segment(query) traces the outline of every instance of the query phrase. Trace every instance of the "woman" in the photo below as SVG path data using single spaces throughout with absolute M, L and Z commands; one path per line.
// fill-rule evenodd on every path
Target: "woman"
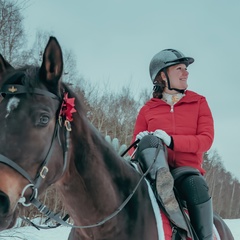
M 204 153 L 209 150 L 212 144 L 214 136 L 214 128 L 212 115 L 205 97 L 187 89 L 188 85 L 188 74 L 187 67 L 194 62 L 194 58 L 186 57 L 179 51 L 172 49 L 165 49 L 154 56 L 150 63 L 150 75 L 154 85 L 153 90 L 153 96 L 140 110 L 135 125 L 133 140 L 141 139 L 135 157 L 140 161 L 140 165 L 146 170 L 152 163 L 155 158 L 155 162 L 149 173 L 149 177 L 154 184 L 158 199 L 162 202 L 173 221 L 177 223 L 182 222 L 181 217 L 181 212 L 172 190 L 174 185 L 187 205 L 191 222 L 194 229 L 199 239 L 204 240 L 212 239 L 212 234 L 213 222 L 211 196 L 209 196 L 207 184 L 203 176 L 205 172 L 202 167 L 203 157 Z M 167 146 L 167 157 L 161 150 L 157 156 L 155 156 L 156 150 L 162 142 Z M 169 171 L 169 167 L 174 177 L 176 174 L 175 183 Z

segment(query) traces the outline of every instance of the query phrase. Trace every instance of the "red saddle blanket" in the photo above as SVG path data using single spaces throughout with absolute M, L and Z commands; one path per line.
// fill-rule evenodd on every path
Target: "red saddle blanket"
M 156 220 L 158 228 L 158 239 L 161 240 L 172 240 L 172 227 L 168 218 L 165 214 L 165 213 L 161 211 L 159 207 L 156 199 L 153 192 L 151 187 L 148 181 L 146 180 L 148 187 L 149 194 L 155 215 Z M 216 227 L 213 224 L 213 231 L 214 235 L 213 240 L 221 240 L 217 231 Z M 194 240 L 190 238 L 189 238 L 188 240 Z M 187 214 L 187 209 L 186 212 Z

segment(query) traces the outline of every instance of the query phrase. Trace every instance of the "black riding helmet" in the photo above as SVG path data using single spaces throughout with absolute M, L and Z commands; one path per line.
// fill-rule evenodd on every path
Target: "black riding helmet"
M 156 78 L 162 70 L 165 74 L 167 78 L 168 88 L 171 90 L 175 90 L 180 92 L 184 92 L 185 89 L 179 89 L 171 88 L 169 78 L 166 69 L 168 68 L 167 67 L 182 63 L 184 63 L 187 67 L 194 62 L 194 58 L 184 56 L 184 54 L 177 50 L 171 49 L 165 49 L 156 54 L 152 59 L 149 66 L 150 76 L 152 80 L 153 84 L 157 84 L 156 79 Z

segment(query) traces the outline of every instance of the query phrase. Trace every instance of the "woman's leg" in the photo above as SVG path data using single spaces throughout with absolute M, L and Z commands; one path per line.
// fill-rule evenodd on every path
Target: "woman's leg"
M 140 142 L 137 149 L 135 157 L 138 161 L 141 167 L 143 172 L 145 172 L 149 169 L 150 170 L 147 177 L 151 184 L 154 192 L 158 201 L 162 204 L 170 218 L 177 226 L 188 231 L 188 228 L 181 210 L 180 209 L 173 190 L 174 180 L 169 170 L 169 167 L 167 161 L 167 156 L 165 147 L 160 139 L 155 136 L 151 135 L 146 135 L 148 136 L 143 137 Z
M 178 191 L 182 197 L 186 202 L 188 210 L 191 223 L 199 239 L 200 240 L 213 240 L 213 214 L 211 197 L 209 196 L 207 183 L 202 175 L 194 175 L 187 175 L 175 180 L 175 185 Z

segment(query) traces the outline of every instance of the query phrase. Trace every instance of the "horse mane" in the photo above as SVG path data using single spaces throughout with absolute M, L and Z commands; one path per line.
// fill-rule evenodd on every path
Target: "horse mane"
M 74 92 L 67 84 L 61 83 L 63 88 L 67 92 L 69 97 L 75 97 L 75 107 L 77 111 L 75 116 L 73 122 L 72 129 L 72 134 L 81 138 L 82 139 L 77 141 L 79 145 L 78 148 L 81 149 L 80 158 L 85 160 L 80 161 L 76 162 L 76 166 L 79 172 L 84 168 L 83 164 L 94 159 L 99 159 L 100 162 L 104 163 L 104 165 L 113 176 L 115 176 L 115 180 L 118 184 L 122 186 L 122 191 L 127 193 L 125 194 L 129 194 L 129 189 L 124 188 L 124 184 L 129 184 L 128 179 L 134 178 L 138 180 L 138 174 L 136 174 L 136 170 L 131 167 L 129 163 L 122 157 L 118 154 L 111 144 L 106 141 L 105 138 L 101 132 L 93 126 L 86 116 L 85 111 L 84 98 L 82 92 L 78 91 L 78 93 Z M 124 171 L 125 176 L 129 176 L 129 178 L 126 178 L 123 182 L 122 175 Z M 118 171 L 115 170 L 118 169 Z

